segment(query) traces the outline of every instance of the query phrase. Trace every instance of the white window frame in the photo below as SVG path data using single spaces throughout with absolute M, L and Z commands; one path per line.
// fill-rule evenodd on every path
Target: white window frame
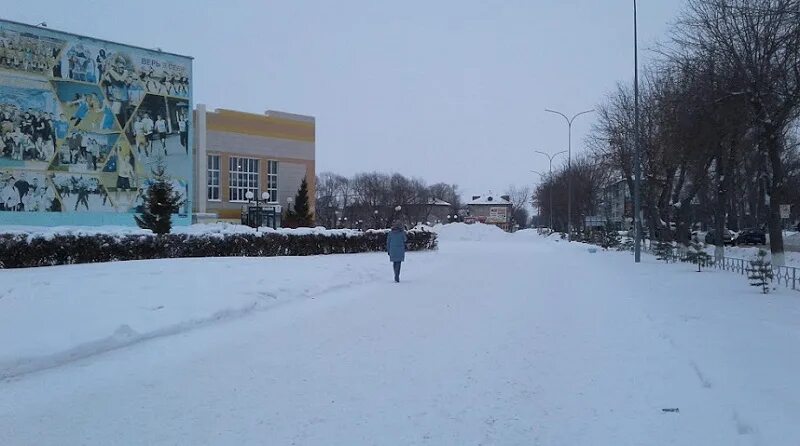
M 221 202 L 221 158 L 219 154 L 207 154 L 207 184 L 206 199 L 210 202 Z M 209 198 L 211 190 L 216 190 L 216 198 Z M 216 169 L 212 160 L 212 159 L 216 159 Z M 215 175 L 216 173 L 216 185 L 214 182 Z
M 229 157 L 228 201 L 234 203 L 247 203 L 248 201 L 245 197 L 247 191 L 253 191 L 255 201 L 260 198 L 260 160 L 256 158 L 233 156 Z
M 278 203 L 278 161 L 274 160 L 267 160 L 267 177 L 266 190 L 270 195 L 269 203 Z

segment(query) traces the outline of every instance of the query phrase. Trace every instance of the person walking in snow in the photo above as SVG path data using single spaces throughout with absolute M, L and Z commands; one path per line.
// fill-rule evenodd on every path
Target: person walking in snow
M 405 252 L 406 234 L 400 222 L 396 221 L 393 225 L 391 230 L 387 235 L 387 250 L 390 260 L 393 264 L 394 272 L 394 278 L 395 282 L 399 282 L 400 276 L 401 265 L 405 257 Z

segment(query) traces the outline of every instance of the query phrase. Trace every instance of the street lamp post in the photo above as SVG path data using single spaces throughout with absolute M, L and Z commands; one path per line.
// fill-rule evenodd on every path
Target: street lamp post
M 263 214 L 259 209 L 259 213 L 263 225 L 263 216 L 266 211 L 270 197 L 270 196 L 269 192 L 263 192 L 261 196 L 261 201 L 263 201 L 265 210 Z M 274 212 L 272 213 L 273 217 L 273 226 L 276 226 L 276 222 L 274 220 Z
M 555 157 L 559 155 L 565 153 L 569 153 L 566 151 L 561 151 L 551 155 L 545 152 L 539 151 L 535 151 L 535 153 L 541 154 L 547 157 L 549 162 L 549 179 L 550 183 L 549 190 L 549 226 L 551 231 L 554 231 L 553 224 L 553 187 L 554 185 L 552 181 L 552 162 Z M 568 177 L 569 180 L 569 174 Z M 569 203 L 569 197 L 568 200 Z M 568 218 L 569 221 L 569 215 Z
M 546 112 L 553 113 L 562 116 L 568 124 L 568 166 L 567 170 L 568 174 L 567 176 L 568 184 L 568 241 L 571 241 L 572 225 L 571 217 L 572 203 L 572 187 L 571 164 L 571 130 L 573 121 L 579 116 L 585 114 L 593 112 L 594 109 L 583 111 L 576 114 L 570 118 L 561 112 L 549 109 L 545 109 Z
M 396 220 L 400 217 L 400 213 L 402 209 L 402 206 L 399 205 L 394 208 L 394 212 L 392 220 L 393 225 L 395 220 Z
M 257 218 L 254 219 L 253 213 L 251 212 L 252 206 L 250 205 L 251 201 L 254 201 L 257 208 L 259 204 L 258 200 L 254 200 L 255 194 L 249 190 L 245 192 L 245 197 L 248 201 L 247 218 L 249 225 L 254 226 L 258 232 L 259 228 L 259 224 Z
M 633 0 L 634 38 L 634 153 L 634 225 L 634 255 L 635 263 L 640 263 L 641 259 L 641 244 L 642 240 L 641 233 L 641 204 L 640 200 L 641 178 L 641 165 L 639 117 L 638 65 L 638 48 L 636 0 Z
M 289 216 L 292 211 L 292 206 L 294 199 L 290 196 L 286 198 L 287 204 L 287 211 L 286 213 L 287 217 Z M 297 216 L 293 216 L 295 217 L 295 221 L 293 222 L 286 222 L 293 226 L 296 227 Z

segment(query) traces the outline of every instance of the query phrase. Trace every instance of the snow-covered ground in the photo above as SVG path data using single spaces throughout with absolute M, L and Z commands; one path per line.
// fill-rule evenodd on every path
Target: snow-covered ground
M 589 252 L 587 247 L 522 231 L 512 235 L 482 226 L 449 225 L 440 229 L 440 251 L 408 254 L 401 284 L 394 284 L 385 254 L 284 258 L 191 259 L 66 266 L 0 271 L 0 375 L 0 444 L 61 445 L 65 444 L 410 445 L 798 445 L 800 436 L 800 293 L 781 289 L 765 297 L 738 275 L 720 271 L 694 273 L 691 265 L 660 263 L 648 256 L 635 268 L 629 253 Z

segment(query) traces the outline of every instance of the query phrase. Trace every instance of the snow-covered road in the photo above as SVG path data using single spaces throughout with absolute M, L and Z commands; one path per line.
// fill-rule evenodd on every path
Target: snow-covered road
M 800 318 L 800 294 L 782 290 L 768 297 L 761 296 L 740 277 L 724 272 L 695 273 L 688 265 L 661 265 L 650 259 L 635 269 L 628 253 L 588 253 L 585 247 L 547 240 L 528 234 L 507 235 L 454 227 L 451 234 L 443 233 L 440 252 L 409 255 L 402 284 L 393 284 L 387 259 L 381 254 L 293 259 L 214 259 L 216 266 L 249 264 L 245 274 L 256 274 L 255 266 L 292 263 L 295 288 L 305 286 L 304 294 L 288 303 L 167 333 L 32 373 L 21 373 L 0 383 L 0 445 L 144 444 L 341 445 L 800 445 Z M 192 272 L 144 283 L 135 279 L 147 261 L 107 265 L 129 280 L 123 290 L 133 296 L 144 287 L 176 289 L 172 281 L 191 280 Z M 232 293 L 251 293 L 265 285 L 236 276 L 221 274 L 201 279 L 217 294 L 227 284 Z M 32 320 L 18 322 L 20 339 L 43 330 L 12 291 L 0 299 L 0 310 L 11 308 Z M 3 280 L 52 271 L 52 277 L 86 274 L 102 265 L 1 272 Z M 321 262 L 341 283 L 326 287 L 302 285 L 304 274 L 317 278 Z M 165 298 L 168 306 L 177 298 L 184 309 L 203 288 L 193 287 L 185 294 Z M 69 318 L 103 318 L 91 312 Z M 80 281 L 103 281 L 93 275 Z

